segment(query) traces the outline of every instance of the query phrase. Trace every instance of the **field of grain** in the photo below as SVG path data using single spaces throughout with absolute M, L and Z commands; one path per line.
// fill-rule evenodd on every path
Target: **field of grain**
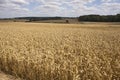
M 7 23 L 3 22 L 5 23 L 0 23 L 0 70 L 1 70 L 9 74 L 28 80 L 120 80 L 120 25 L 110 24 L 63 24 L 33 23 Z

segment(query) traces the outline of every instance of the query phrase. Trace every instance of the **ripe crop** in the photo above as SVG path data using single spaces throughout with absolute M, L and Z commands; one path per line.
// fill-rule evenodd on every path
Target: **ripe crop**
M 35 23 L 0 23 L 0 70 L 4 71 L 5 72 L 22 78 L 28 80 L 115 80 L 113 79 L 118 80 L 120 79 L 120 30 L 119 25 L 108 25 L 104 24 L 98 25 L 90 24 L 92 25 L 78 24 L 45 24 L 39 23 L 41 24 Z

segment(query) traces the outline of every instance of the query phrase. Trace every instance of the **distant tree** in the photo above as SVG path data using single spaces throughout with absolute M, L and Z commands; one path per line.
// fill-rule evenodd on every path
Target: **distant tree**
M 117 14 L 116 19 L 119 23 L 120 21 L 120 14 Z
M 69 20 L 66 20 L 66 23 L 69 23 Z
M 59 20 L 63 18 L 59 17 L 26 17 L 26 19 L 28 19 L 31 23 L 31 21 L 35 21 L 48 20 Z
M 16 22 L 16 20 L 13 21 Z
M 81 16 L 77 19 L 80 21 L 87 21 L 100 22 L 120 22 L 120 14 L 116 14 L 118 15 L 109 15 L 105 16 L 95 15 L 89 15 Z

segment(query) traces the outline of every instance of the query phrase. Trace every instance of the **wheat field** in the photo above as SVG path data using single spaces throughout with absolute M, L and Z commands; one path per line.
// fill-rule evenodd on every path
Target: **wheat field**
M 27 80 L 120 80 L 120 25 L 110 24 L 59 24 L 37 23 L 12 23 L 8 22 L 8 23 L 3 22 L 5 23 L 0 23 L 0 70 L 4 71 L 4 72 L 21 78 Z

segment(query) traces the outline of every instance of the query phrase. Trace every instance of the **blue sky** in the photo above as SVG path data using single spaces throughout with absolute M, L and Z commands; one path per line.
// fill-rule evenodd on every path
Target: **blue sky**
M 0 18 L 18 17 L 31 16 L 37 16 L 41 17 L 48 16 L 56 16 L 73 17 L 77 17 L 81 15 L 95 14 L 106 15 L 112 15 L 120 13 L 120 0 L 0 0 Z

